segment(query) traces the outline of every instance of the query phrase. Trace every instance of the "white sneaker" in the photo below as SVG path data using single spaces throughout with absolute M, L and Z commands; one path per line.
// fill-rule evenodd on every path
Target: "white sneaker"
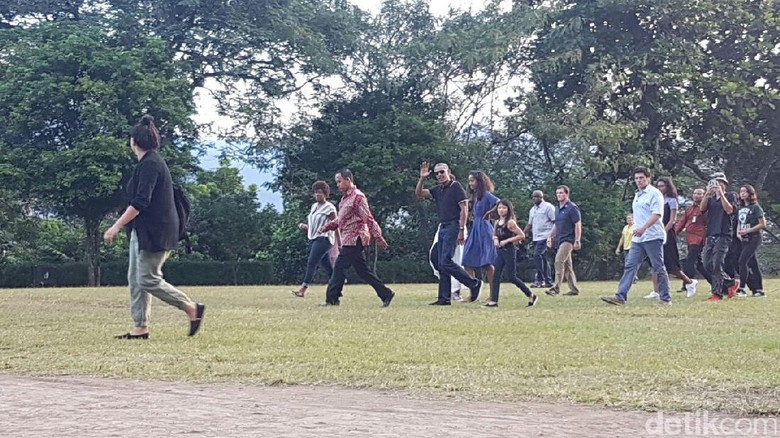
M 451 296 L 451 300 L 454 301 L 460 301 L 462 300 L 460 292 L 453 292 Z
M 692 282 L 686 285 L 685 286 L 687 292 L 686 296 L 688 297 L 686 298 L 691 298 L 696 294 L 697 290 L 698 280 L 692 278 Z
M 660 300 L 660 296 L 657 292 L 653 291 L 651 291 L 648 295 L 643 298 L 647 299 L 656 300 Z

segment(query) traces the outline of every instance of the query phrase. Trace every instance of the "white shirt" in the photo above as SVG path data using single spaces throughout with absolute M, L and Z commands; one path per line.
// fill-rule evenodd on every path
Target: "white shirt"
M 649 183 L 646 188 L 636 192 L 632 205 L 635 229 L 644 227 L 653 215 L 659 215 L 659 219 L 648 229 L 640 236 L 634 236 L 631 241 L 640 243 L 655 240 L 662 240 L 664 243 L 666 239 L 666 234 L 662 219 L 664 210 L 664 197 L 658 189 Z
M 532 206 L 529 213 L 529 221 L 528 223 L 532 225 L 532 238 L 534 242 L 545 241 L 549 236 L 555 222 L 555 208 L 550 202 L 543 201 L 538 205 Z

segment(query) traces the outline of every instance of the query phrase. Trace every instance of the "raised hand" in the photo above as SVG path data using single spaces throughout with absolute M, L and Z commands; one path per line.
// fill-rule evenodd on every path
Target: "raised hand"
M 427 178 L 430 174 L 431 173 L 429 163 L 425 161 L 421 163 L 420 170 L 420 177 L 423 178 Z

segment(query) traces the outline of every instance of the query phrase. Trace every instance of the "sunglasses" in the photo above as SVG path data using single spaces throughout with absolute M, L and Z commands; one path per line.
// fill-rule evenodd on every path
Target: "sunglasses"
M 435 175 L 441 175 L 446 174 L 446 171 L 445 170 L 441 170 L 439 171 L 434 171 Z

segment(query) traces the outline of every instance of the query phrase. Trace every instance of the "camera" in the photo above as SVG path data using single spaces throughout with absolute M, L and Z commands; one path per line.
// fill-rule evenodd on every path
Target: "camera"
M 709 179 L 708 186 L 710 187 L 717 186 L 719 184 L 717 180 L 718 179 L 711 179 L 710 181 Z

